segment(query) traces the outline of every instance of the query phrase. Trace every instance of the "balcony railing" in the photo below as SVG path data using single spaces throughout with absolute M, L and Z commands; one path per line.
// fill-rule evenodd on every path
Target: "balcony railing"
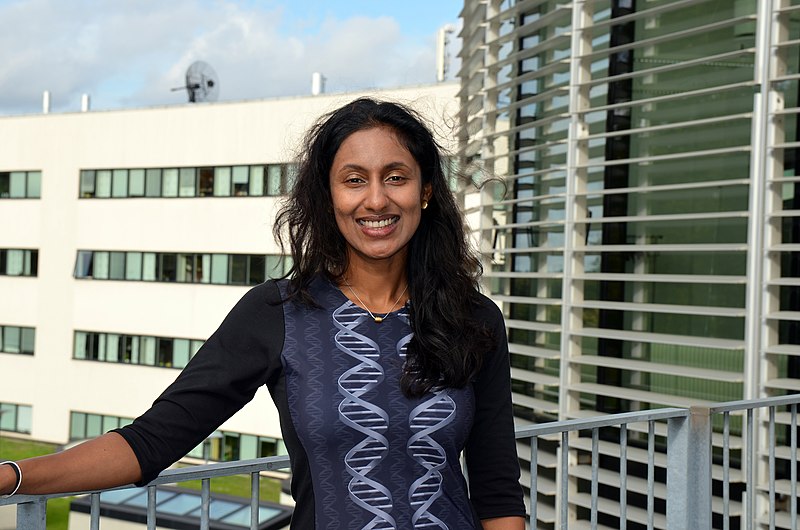
M 520 459 L 531 463 L 523 473 L 523 484 L 529 492 L 540 492 L 539 481 L 553 479 L 541 476 L 542 451 L 557 455 L 555 503 L 543 503 L 537 494 L 527 495 L 530 525 L 563 529 L 627 528 L 629 523 L 638 527 L 696 530 L 742 528 L 749 530 L 761 528 L 798 530 L 798 422 L 797 413 L 800 395 L 719 404 L 711 407 L 667 408 L 540 424 L 518 429 L 516 435 L 521 448 Z M 288 457 L 269 458 L 205 465 L 165 471 L 147 486 L 147 530 L 156 529 L 156 494 L 157 486 L 201 479 L 201 530 L 209 529 L 210 481 L 214 477 L 249 474 L 251 478 L 251 529 L 258 529 L 260 473 L 289 468 Z M 0 506 L 17 503 L 17 530 L 44 530 L 47 499 L 72 495 L 20 495 L 0 500 Z M 100 492 L 86 492 L 91 498 L 90 529 L 100 528 Z M 609 468 L 617 478 L 618 499 L 611 499 L 599 489 L 608 485 Z M 732 474 L 742 475 L 741 492 L 732 492 Z M 665 500 L 666 510 L 656 510 L 656 498 Z M 664 478 L 656 470 L 666 470 L 666 487 L 664 495 Z M 612 460 L 601 465 L 601 453 Z

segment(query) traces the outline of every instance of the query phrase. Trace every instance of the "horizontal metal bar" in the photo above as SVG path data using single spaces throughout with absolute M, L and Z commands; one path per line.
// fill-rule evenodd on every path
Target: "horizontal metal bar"
M 629 423 L 663 420 L 689 416 L 689 410 L 681 408 L 665 408 L 653 410 L 632 412 L 616 414 L 589 419 L 576 419 L 528 426 L 517 429 L 515 435 L 517 439 L 567 432 L 593 429 L 602 427 L 617 426 Z
M 748 410 L 758 408 L 800 404 L 800 394 L 785 396 L 778 396 L 766 398 L 750 400 L 744 400 L 715 404 L 711 405 L 709 408 L 712 414 L 731 411 L 737 411 Z

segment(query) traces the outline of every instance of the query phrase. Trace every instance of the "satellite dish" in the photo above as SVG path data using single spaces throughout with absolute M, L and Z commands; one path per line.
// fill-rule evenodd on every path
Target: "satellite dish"
M 196 61 L 188 67 L 185 77 L 185 86 L 174 89 L 172 90 L 177 90 L 186 89 L 188 96 L 189 102 L 212 102 L 217 100 L 219 95 L 219 81 L 216 73 L 210 65 L 202 61 Z

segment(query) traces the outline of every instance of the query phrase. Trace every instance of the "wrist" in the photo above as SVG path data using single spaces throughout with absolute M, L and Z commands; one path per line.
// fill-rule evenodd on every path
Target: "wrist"
M 10 461 L 0 462 L 0 497 L 9 497 L 18 492 L 22 482 L 22 470 L 16 462 Z

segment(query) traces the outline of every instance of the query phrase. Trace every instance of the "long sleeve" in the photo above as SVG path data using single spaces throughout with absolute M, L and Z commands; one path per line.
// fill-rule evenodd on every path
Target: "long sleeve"
M 488 324 L 494 333 L 497 343 L 495 350 L 487 353 L 481 370 L 474 384 L 476 410 L 474 423 L 465 449 L 470 495 L 474 507 L 480 519 L 509 516 L 525 516 L 522 487 L 519 482 L 520 473 L 515 440 L 511 397 L 509 351 L 502 314 L 492 302 L 485 298 L 480 314 L 480 319 Z
M 218 329 L 206 342 L 174 381 L 153 404 L 151 408 L 129 425 L 117 430 L 131 446 L 141 466 L 142 476 L 141 485 L 149 482 L 161 471 L 182 457 L 195 447 L 220 425 L 251 400 L 260 386 L 277 377 L 281 369 L 280 354 L 284 338 L 283 310 L 278 301 L 280 296 L 274 281 L 253 288 L 236 304 Z

